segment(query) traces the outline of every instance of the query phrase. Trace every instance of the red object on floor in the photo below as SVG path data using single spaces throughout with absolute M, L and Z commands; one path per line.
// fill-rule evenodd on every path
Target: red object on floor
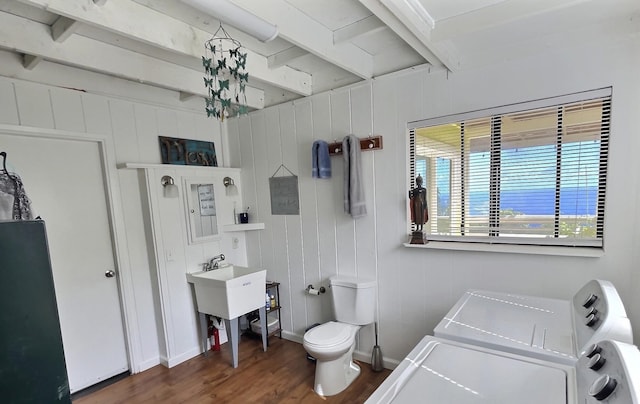
M 212 350 L 215 351 L 220 351 L 220 345 L 219 332 L 218 330 L 214 325 L 213 330 L 213 335 L 214 343 L 212 346 Z

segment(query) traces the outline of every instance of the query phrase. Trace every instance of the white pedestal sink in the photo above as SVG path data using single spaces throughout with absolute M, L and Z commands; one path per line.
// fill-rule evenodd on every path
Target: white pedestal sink
M 227 331 L 232 347 L 233 368 L 238 366 L 238 317 L 259 308 L 262 331 L 263 347 L 265 352 L 267 348 L 267 333 L 265 299 L 266 270 L 230 265 L 226 265 L 214 270 L 196 272 L 187 274 L 187 280 L 194 285 L 198 312 L 200 313 L 200 324 L 203 331 L 203 341 L 207 353 L 206 344 L 207 332 L 206 314 L 213 315 L 225 319 Z

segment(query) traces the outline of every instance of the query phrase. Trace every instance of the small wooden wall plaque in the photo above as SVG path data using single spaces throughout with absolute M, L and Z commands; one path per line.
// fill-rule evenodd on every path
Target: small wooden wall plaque
M 383 141 L 381 135 L 377 135 L 364 138 L 359 138 L 361 151 L 366 151 L 381 150 L 383 147 Z M 342 142 L 335 142 L 328 145 L 330 155 L 342 155 Z

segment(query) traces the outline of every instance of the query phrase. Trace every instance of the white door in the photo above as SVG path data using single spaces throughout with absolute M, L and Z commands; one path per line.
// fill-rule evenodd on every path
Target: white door
M 106 277 L 107 270 L 116 272 L 99 143 L 91 141 L 78 141 L 14 135 L 0 133 L 0 151 L 7 152 L 8 169 L 14 168 L 23 180 L 25 190 L 32 203 L 33 212 L 45 221 L 52 264 L 57 301 L 70 386 L 72 393 L 129 369 L 117 281 L 116 277 Z

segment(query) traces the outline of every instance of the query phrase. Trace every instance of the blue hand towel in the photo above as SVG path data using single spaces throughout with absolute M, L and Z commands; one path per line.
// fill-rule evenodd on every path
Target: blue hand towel
M 354 219 L 366 215 L 366 206 L 362 178 L 362 173 L 360 153 L 360 141 L 355 135 L 348 135 L 343 140 L 342 146 L 344 165 L 344 209 L 345 213 L 349 213 Z
M 328 143 L 321 140 L 314 141 L 312 148 L 312 178 L 319 178 L 323 179 L 331 177 L 331 163 L 329 153 Z

